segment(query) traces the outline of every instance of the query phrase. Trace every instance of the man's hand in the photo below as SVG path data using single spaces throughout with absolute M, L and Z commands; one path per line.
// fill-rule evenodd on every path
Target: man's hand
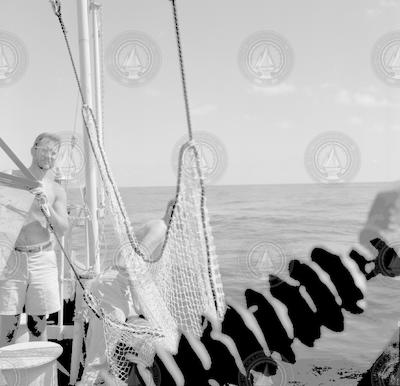
M 33 189 L 30 189 L 30 191 L 34 196 L 35 194 L 35 198 L 37 201 L 39 206 L 47 217 L 50 217 L 50 211 L 48 199 L 44 189 L 43 185 Z

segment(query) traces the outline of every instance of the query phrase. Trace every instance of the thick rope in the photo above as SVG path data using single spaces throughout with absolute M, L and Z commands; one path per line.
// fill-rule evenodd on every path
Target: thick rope
M 175 4 L 175 0 L 169 0 L 172 2 L 174 22 L 176 35 L 176 39 L 178 51 L 180 66 L 181 77 L 184 99 L 186 115 L 187 125 L 189 140 L 193 140 L 193 134 L 192 129 L 190 112 L 188 94 L 187 90 L 183 59 L 182 48 L 180 36 L 180 31 L 176 5 Z

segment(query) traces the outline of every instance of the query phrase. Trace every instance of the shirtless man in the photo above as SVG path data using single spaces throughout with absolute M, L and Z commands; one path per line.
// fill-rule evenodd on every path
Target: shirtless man
M 32 161 L 29 169 L 34 177 L 41 182 L 41 186 L 31 191 L 36 197 L 15 244 L 15 249 L 10 259 L 15 259 L 12 264 L 18 267 L 15 273 L 10 277 L 0 281 L 0 347 L 14 343 L 17 330 L 24 305 L 28 316 L 27 323 L 31 341 L 47 340 L 46 327 L 46 316 L 59 310 L 60 306 L 57 262 L 51 239 L 51 234 L 46 219 L 41 210 L 47 212 L 49 221 L 54 231 L 60 236 L 68 229 L 68 217 L 66 209 L 66 194 L 62 187 L 54 181 L 54 174 L 50 173 L 54 166 L 60 145 L 60 140 L 57 136 L 47 133 L 42 133 L 35 140 L 31 149 Z M 14 175 L 21 176 L 20 172 L 14 171 Z
M 136 300 L 132 297 L 124 265 L 120 252 L 113 260 L 113 265 L 107 268 L 94 279 L 90 286 L 91 293 L 100 301 L 100 305 L 106 314 L 119 321 L 138 324 L 147 324 L 146 320 L 139 316 L 141 312 L 140 308 Z M 103 322 L 94 315 L 90 319 L 86 342 L 86 355 L 85 368 L 80 385 L 95 384 L 102 383 L 101 376 L 108 368 L 105 354 L 106 348 L 103 331 Z M 148 261 L 158 261 L 161 257 L 162 247 L 164 242 L 168 224 L 170 220 L 175 200 L 170 200 L 167 205 L 166 211 L 162 219 L 149 221 L 143 227 L 139 229 L 136 235 L 145 253 L 145 259 Z

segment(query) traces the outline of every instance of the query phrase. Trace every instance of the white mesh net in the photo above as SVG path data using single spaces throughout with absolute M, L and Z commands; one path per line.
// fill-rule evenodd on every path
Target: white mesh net
M 151 366 L 153 362 L 155 353 L 154 346 L 155 341 L 164 337 L 162 330 L 151 327 L 146 319 L 138 319 L 134 324 L 130 323 L 124 323 L 114 319 L 105 313 L 101 307 L 98 299 L 89 292 L 85 291 L 84 295 L 86 304 L 102 319 L 106 346 L 106 354 L 111 374 L 115 377 L 117 384 L 120 380 L 122 385 L 127 381 L 132 366 L 132 362 L 141 364 L 147 367 Z
M 179 328 L 200 337 L 202 332 L 200 317 L 205 313 L 221 320 L 224 313 L 224 298 L 221 279 L 207 212 L 205 208 L 205 198 L 203 194 L 198 171 L 196 167 L 188 169 L 185 165 L 185 171 L 181 167 L 176 203 L 162 254 L 159 258 L 148 265 L 150 273 Z M 183 151 L 196 153 L 194 145 L 190 145 Z M 195 160 L 194 156 L 189 158 Z
M 138 244 L 107 162 L 101 143 L 90 132 L 90 139 L 104 187 L 107 207 L 106 214 L 113 222 L 113 230 L 118 238 L 118 244 L 122 247 L 119 253 L 124 263 L 132 296 L 137 300 L 142 313 L 146 319 L 146 324 L 136 324 L 121 323 L 111 319 L 102 313 L 107 351 L 107 357 L 113 376 L 122 381 L 126 381 L 131 366 L 126 356 L 127 352 L 139 362 L 149 365 L 154 358 L 154 343 L 157 339 L 169 351 L 176 354 L 179 337 L 179 330 L 187 331 L 197 336 L 201 336 L 201 316 L 206 313 L 221 321 L 226 308 L 219 269 L 205 203 L 204 192 L 197 148 L 193 143 L 186 144 L 185 151 L 192 151 L 196 164 L 191 173 L 185 173 L 182 168 L 183 148 L 180 157 L 178 186 L 176 203 L 161 256 L 152 261 Z M 91 304 L 97 307 L 93 298 Z M 90 119 L 86 113 L 85 120 Z

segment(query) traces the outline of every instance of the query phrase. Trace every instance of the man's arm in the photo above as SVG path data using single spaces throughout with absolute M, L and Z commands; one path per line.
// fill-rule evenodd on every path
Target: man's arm
M 63 235 L 69 227 L 68 215 L 67 210 L 67 203 L 66 194 L 63 188 L 58 185 L 55 189 L 56 197 L 54 202 L 52 206 L 49 205 L 49 209 L 50 215 L 49 219 L 50 223 L 59 236 Z
M 138 240 L 143 248 L 145 253 L 146 253 L 148 258 L 152 255 L 159 245 L 164 242 L 166 231 L 166 227 L 165 223 L 161 220 L 153 221 L 145 225 L 146 232 L 137 232 L 141 235 L 138 236 Z

